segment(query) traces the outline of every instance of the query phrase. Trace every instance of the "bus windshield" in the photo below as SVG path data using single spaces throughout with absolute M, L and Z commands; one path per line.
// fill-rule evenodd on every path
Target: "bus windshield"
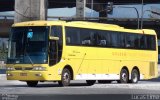
M 13 27 L 11 33 L 9 41 L 9 47 L 7 63 L 12 64 L 43 64 L 48 62 L 48 55 L 47 51 L 48 43 L 48 37 L 49 27 L 43 26 L 35 26 L 33 27 Z

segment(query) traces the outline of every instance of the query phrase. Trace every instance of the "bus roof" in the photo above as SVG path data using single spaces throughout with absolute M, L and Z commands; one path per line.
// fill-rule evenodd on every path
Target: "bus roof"
M 16 23 L 11 26 L 14 27 L 18 27 L 31 26 L 45 26 L 58 25 L 62 25 L 66 22 L 64 21 L 44 21 L 40 20 L 38 21 L 31 21 Z
M 114 24 L 106 24 L 93 22 L 81 21 L 71 21 L 73 22 L 69 22 L 68 21 L 67 26 L 70 26 L 83 27 L 81 26 L 85 27 L 83 26 L 87 27 L 91 26 L 92 28 L 95 27 L 102 27 L 100 28 L 104 27 L 107 28 L 105 27 L 119 28 L 124 28 Z
M 123 27 L 117 26 L 119 25 L 111 24 L 106 24 L 94 22 L 80 21 L 71 21 L 67 22 L 65 21 L 61 21 L 57 20 L 59 21 L 30 21 L 18 23 L 13 24 L 12 27 L 17 27 L 32 26 L 45 26 L 58 25 L 62 25 L 70 27 L 74 27 L 85 28 L 91 29 L 106 30 L 116 31 L 125 32 L 134 33 L 145 34 L 149 34 L 156 35 L 156 32 L 154 30 L 150 29 L 142 29 L 144 30 L 138 29 L 127 29 Z

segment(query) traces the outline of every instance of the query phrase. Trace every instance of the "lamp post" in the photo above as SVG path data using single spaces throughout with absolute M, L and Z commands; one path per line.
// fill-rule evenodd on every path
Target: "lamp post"
M 118 8 L 130 8 L 135 9 L 135 10 L 137 14 L 137 26 L 138 30 L 140 25 L 138 24 L 140 24 L 140 20 L 139 13 L 136 7 L 130 7 L 122 6 L 118 6 Z
M 141 30 L 143 27 L 143 18 L 144 10 L 143 12 L 144 4 L 143 0 L 142 0 L 142 4 L 141 13 Z

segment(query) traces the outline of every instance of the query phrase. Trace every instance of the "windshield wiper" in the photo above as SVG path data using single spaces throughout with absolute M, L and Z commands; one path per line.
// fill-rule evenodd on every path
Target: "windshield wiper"
M 31 64 L 33 68 L 34 63 L 31 58 L 27 52 L 26 50 L 25 53 L 31 63 Z

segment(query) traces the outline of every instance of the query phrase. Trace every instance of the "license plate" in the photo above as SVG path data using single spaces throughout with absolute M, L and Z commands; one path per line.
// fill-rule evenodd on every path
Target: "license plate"
M 27 73 L 20 73 L 20 76 L 27 76 Z

